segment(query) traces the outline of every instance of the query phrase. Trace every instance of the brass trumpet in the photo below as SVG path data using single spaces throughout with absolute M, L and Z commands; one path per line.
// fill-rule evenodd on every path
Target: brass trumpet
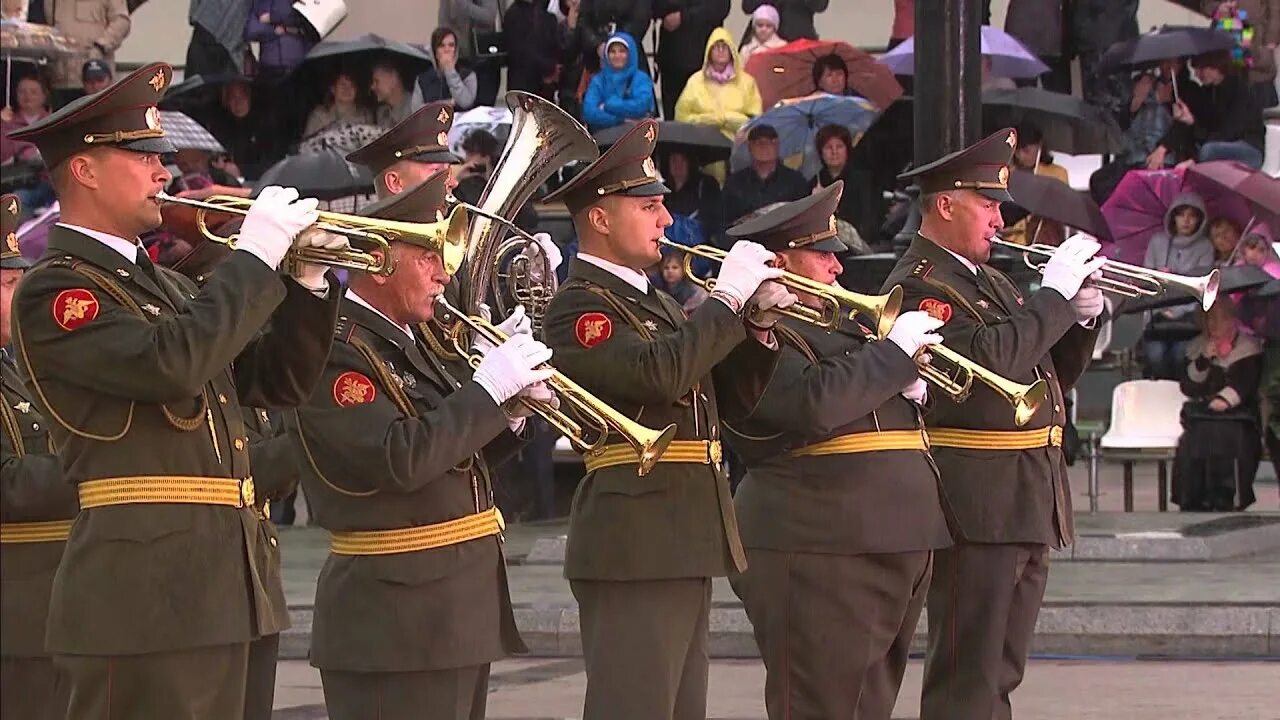
M 853 292 L 837 286 L 827 285 L 794 273 L 785 272 L 777 282 L 790 289 L 817 297 L 823 305 L 817 309 L 796 304 L 788 308 L 774 310 L 780 314 L 806 322 L 831 331 L 836 330 L 845 318 L 853 320 L 858 313 L 864 313 L 874 321 L 876 338 L 884 338 L 899 314 L 902 300 L 902 290 L 897 285 L 884 295 L 867 295 Z M 668 247 L 685 253 L 684 270 L 689 280 L 709 292 L 714 289 L 715 279 L 700 280 L 692 273 L 692 259 L 695 255 L 722 263 L 728 252 L 710 245 L 685 246 L 662 237 L 659 242 Z
M 1022 426 L 1032 419 L 1038 409 L 1048 396 L 1048 387 L 1045 380 L 1039 379 L 1029 384 L 1021 384 L 997 374 L 943 345 L 933 345 L 922 348 L 915 357 L 922 378 L 931 383 L 958 403 L 968 398 L 975 378 L 991 388 L 1013 406 L 1015 425 Z M 933 361 L 925 362 L 923 356 L 926 352 L 949 363 L 951 370 L 936 365 Z
M 1108 259 L 1102 267 L 1103 278 L 1088 281 L 1106 292 L 1126 297 L 1152 297 L 1160 295 L 1169 287 L 1177 287 L 1199 299 L 1203 310 L 1207 311 L 1215 303 L 1219 288 L 1219 272 L 1216 268 L 1203 276 L 1196 277 L 1180 275 Z M 1029 256 L 1033 254 L 1051 258 L 1057 250 L 1054 246 L 1043 244 L 1021 245 L 993 237 L 991 244 L 1021 252 L 1025 263 L 1028 267 L 1042 273 L 1046 262 L 1034 263 Z
M 325 211 L 319 212 L 319 219 L 311 228 L 366 242 L 374 246 L 374 250 L 381 251 L 381 257 L 355 248 L 329 250 L 318 248 L 291 249 L 285 256 L 289 259 L 381 275 L 389 275 L 395 270 L 389 243 L 398 240 L 416 239 L 440 254 L 446 273 L 454 274 L 465 256 L 468 216 L 465 207 L 454 207 L 444 219 L 429 223 L 404 222 Z M 197 228 L 206 239 L 235 248 L 238 234 L 223 236 L 216 234 L 208 227 L 207 214 L 211 212 L 247 215 L 253 203 L 251 199 L 217 194 L 204 201 L 175 197 L 161 192 L 157 200 L 197 208 L 196 220 Z
M 584 453 L 590 453 L 603 447 L 611 430 L 622 436 L 635 451 L 639 459 L 638 475 L 644 476 L 660 458 L 676 435 L 676 425 L 670 424 L 660 431 L 639 424 L 603 402 L 561 373 L 556 371 L 546 383 L 587 423 L 594 426 L 599 435 L 590 440 L 583 424 L 559 409 L 542 402 L 526 399 L 520 401 L 567 437 L 574 446 Z M 436 303 L 469 328 L 472 332 L 496 345 L 505 341 L 507 336 L 484 318 L 464 314 L 440 296 Z M 482 356 L 463 347 L 460 335 L 455 333 L 453 337 L 456 350 L 475 368 L 481 363 Z

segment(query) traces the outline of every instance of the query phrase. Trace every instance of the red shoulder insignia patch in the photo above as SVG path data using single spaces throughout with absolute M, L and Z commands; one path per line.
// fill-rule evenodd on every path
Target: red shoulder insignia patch
M 612 323 L 609 317 L 600 312 L 589 312 L 580 316 L 575 323 L 575 335 L 579 343 L 585 348 L 591 348 L 609 339 L 612 334 Z
M 952 306 L 948 303 L 939 300 L 934 298 L 927 298 L 922 300 L 919 306 L 919 310 L 923 311 L 935 318 L 945 323 L 952 317 Z
M 96 318 L 99 312 L 100 306 L 96 296 L 88 289 L 68 289 L 59 293 L 53 301 L 52 311 L 55 322 L 65 331 L 72 331 Z
M 358 372 L 350 371 L 343 373 L 335 380 L 332 391 L 334 402 L 341 407 L 348 407 L 373 402 L 376 397 L 376 388 L 368 377 Z

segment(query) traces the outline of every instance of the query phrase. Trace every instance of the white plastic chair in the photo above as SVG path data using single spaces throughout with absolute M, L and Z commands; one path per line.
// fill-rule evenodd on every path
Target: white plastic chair
M 1167 511 L 1168 493 L 1167 463 L 1173 459 L 1182 431 L 1180 412 L 1186 398 L 1182 393 L 1177 382 L 1166 380 L 1134 380 L 1121 383 L 1114 388 L 1112 402 L 1110 427 L 1099 441 L 1102 460 L 1122 462 L 1124 471 L 1124 508 L 1127 513 L 1133 511 L 1133 463 L 1153 460 L 1158 463 L 1159 510 Z
M 1089 180 L 1093 173 L 1102 167 L 1102 155 L 1096 154 L 1068 155 L 1064 153 L 1053 152 L 1054 163 L 1066 169 L 1068 174 L 1068 183 L 1074 190 L 1083 191 L 1089 191 Z
M 1104 297 L 1104 303 L 1106 307 L 1103 319 L 1100 319 L 1101 325 L 1095 340 L 1095 344 L 1092 356 L 1093 361 L 1101 360 L 1104 357 L 1110 346 L 1112 340 L 1113 332 L 1112 328 L 1113 322 L 1114 305 L 1110 297 Z
M 1266 129 L 1264 145 L 1264 161 L 1260 171 L 1271 177 L 1280 177 L 1280 124 L 1270 120 L 1266 125 Z

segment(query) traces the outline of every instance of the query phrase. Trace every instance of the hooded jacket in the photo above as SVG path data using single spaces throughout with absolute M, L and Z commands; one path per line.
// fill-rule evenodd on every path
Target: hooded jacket
M 745 72 L 729 31 L 722 27 L 713 31 L 707 41 L 704 51 L 703 70 L 690 77 L 676 104 L 675 120 L 682 122 L 715 126 L 731 140 L 742 125 L 762 112 L 762 100 L 754 78 Z M 711 79 L 705 70 L 710 65 L 710 51 L 717 42 L 724 42 L 729 48 L 732 58 L 733 76 L 728 82 L 722 83 Z
M 1151 237 L 1145 253 L 1143 265 L 1150 268 L 1163 269 L 1176 274 L 1189 275 L 1205 270 L 1214 264 L 1214 249 L 1206 234 L 1209 220 L 1204 203 L 1197 193 L 1186 192 L 1176 196 L 1164 215 L 1163 229 L 1157 232 Z M 1179 209 L 1188 206 L 1195 208 L 1201 213 L 1201 221 L 1192 235 L 1177 235 L 1173 217 Z M 1176 315 L 1182 315 L 1193 307 L 1186 305 L 1169 308 Z
M 623 31 L 609 37 L 601 51 L 601 71 L 592 78 L 583 101 L 583 118 L 592 132 L 618 125 L 629 119 L 641 119 L 654 116 L 655 107 L 653 82 L 648 74 L 639 70 L 637 56 L 637 44 L 631 36 Z M 623 69 L 617 70 L 608 65 L 607 56 L 609 47 L 617 41 L 624 42 L 629 50 L 627 63 Z

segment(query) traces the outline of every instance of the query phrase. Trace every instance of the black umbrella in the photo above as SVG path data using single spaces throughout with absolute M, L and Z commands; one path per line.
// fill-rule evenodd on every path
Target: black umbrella
M 318 69 L 331 70 L 333 65 L 341 65 L 347 67 L 358 66 L 367 71 L 374 63 L 383 60 L 390 60 L 405 74 L 415 76 L 434 63 L 431 55 L 415 46 L 385 38 L 375 34 L 366 34 L 351 40 L 337 41 L 325 40 L 314 46 L 295 70 L 301 73 Z
M 984 126 L 990 131 L 1028 121 L 1037 125 L 1043 132 L 1045 145 L 1048 149 L 1069 154 L 1114 154 L 1124 151 L 1123 134 L 1113 118 L 1103 109 L 1074 96 L 1029 87 L 1012 90 L 991 90 L 983 93 Z
M 1111 243 L 1112 239 L 1109 227 L 1099 207 L 1088 193 L 1075 190 L 1068 185 L 1054 178 L 1036 175 L 1026 171 L 1018 170 L 1012 173 L 1009 183 L 1009 191 L 1017 205 L 1034 215 L 1050 219 Z
M 1235 38 L 1227 32 L 1214 28 L 1179 26 L 1165 26 L 1159 29 L 1129 40 L 1122 41 L 1113 45 L 1104 53 L 1096 68 L 1098 74 L 1129 68 L 1135 68 L 1153 64 L 1165 60 L 1196 56 L 1208 53 L 1232 50 L 1237 46 Z
M 270 184 L 296 188 L 302 197 L 312 197 L 325 201 L 373 192 L 374 183 L 371 176 L 364 167 L 347 162 L 341 154 L 333 151 L 294 155 L 285 158 L 265 171 L 254 185 L 254 194 Z
M 237 73 L 219 73 L 211 75 L 202 75 L 198 74 L 187 77 L 182 82 L 172 85 L 157 105 L 163 110 L 181 110 L 192 105 L 203 104 L 213 99 L 224 84 L 234 81 L 250 82 L 250 79 Z
M 734 143 L 713 126 L 661 120 L 658 124 L 657 149 L 678 149 L 689 153 L 701 164 L 729 159 Z M 602 130 L 594 135 L 594 140 L 603 149 L 618 141 L 632 126 L 627 123 Z

